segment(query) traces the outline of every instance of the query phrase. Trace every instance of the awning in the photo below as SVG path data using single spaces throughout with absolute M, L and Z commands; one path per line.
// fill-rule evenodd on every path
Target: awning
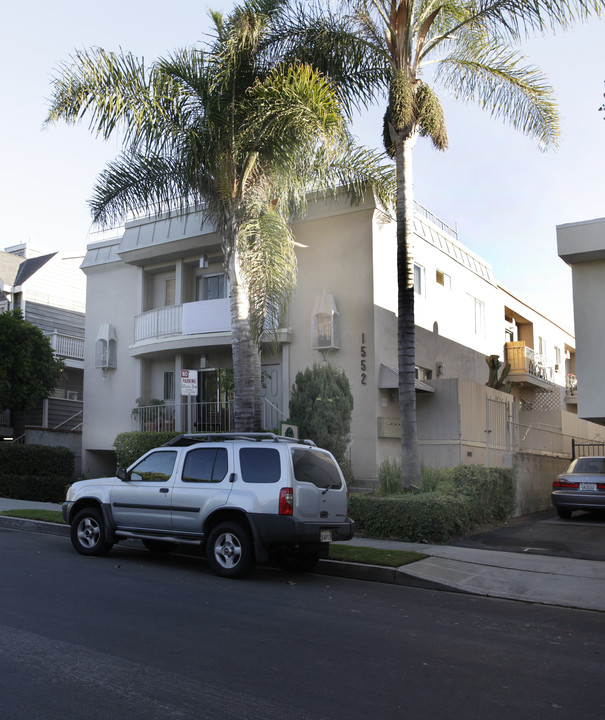
M 382 363 L 381 362 L 379 370 L 379 389 L 398 389 L 399 385 L 398 371 L 390 366 Z M 415 381 L 415 386 L 416 392 L 428 392 L 432 393 L 435 391 L 433 387 L 417 379 Z

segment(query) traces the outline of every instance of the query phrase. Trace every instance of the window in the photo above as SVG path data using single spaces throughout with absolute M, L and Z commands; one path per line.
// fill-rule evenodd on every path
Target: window
M 173 306 L 175 303 L 175 277 L 171 277 L 166 279 L 165 284 L 165 306 Z
M 451 277 L 445 273 L 439 270 L 436 270 L 436 283 L 448 289 L 451 289 Z
M 228 283 L 226 274 L 205 275 L 197 277 L 197 299 L 203 301 L 224 298 L 228 297 Z
M 163 400 L 174 400 L 175 394 L 174 371 L 165 371 L 164 374 L 164 387 Z
M 292 458 L 295 477 L 298 482 L 306 482 L 311 483 L 320 488 L 330 488 L 339 489 L 342 485 L 341 477 L 333 460 L 329 455 L 308 449 L 298 448 L 292 449 Z
M 417 295 L 425 295 L 425 268 L 419 265 L 414 264 L 414 289 Z
M 136 481 L 159 482 L 165 482 L 169 480 L 172 474 L 177 455 L 176 451 L 163 451 L 153 453 L 145 458 L 134 467 L 131 472 L 131 480 Z
M 247 483 L 276 483 L 280 480 L 281 474 L 281 467 L 279 451 L 275 449 L 267 448 L 241 448 L 239 454 L 242 477 L 243 481 Z
M 194 482 L 217 483 L 222 481 L 227 474 L 228 468 L 228 457 L 226 448 L 203 448 L 190 451 L 187 455 L 184 466 L 182 478 L 183 482 Z
M 479 300 L 475 298 L 472 298 L 473 303 L 474 315 L 474 333 L 479 336 L 485 336 L 485 306 L 484 302 Z
M 415 378 L 419 380 L 428 380 L 432 379 L 432 370 L 423 367 L 415 366 Z

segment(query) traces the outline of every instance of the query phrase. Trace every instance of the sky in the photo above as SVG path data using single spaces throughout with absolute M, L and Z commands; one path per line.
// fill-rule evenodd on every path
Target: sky
M 457 228 L 461 242 L 492 264 L 497 282 L 569 331 L 573 330 L 571 270 L 556 254 L 556 225 L 605 216 L 602 173 L 605 144 L 605 113 L 598 112 L 605 88 L 605 21 L 594 20 L 553 36 L 539 37 L 524 43 L 522 51 L 546 73 L 555 90 L 561 116 L 562 133 L 558 149 L 542 153 L 532 141 L 474 106 L 453 101 L 440 87 L 435 88 L 444 107 L 450 142 L 447 152 L 435 151 L 429 141 L 420 138 L 414 152 L 414 198 L 450 226 Z M 117 141 L 102 142 L 89 133 L 86 125 L 44 127 L 53 72 L 77 50 L 96 46 L 115 51 L 122 49 L 150 61 L 177 49 L 203 42 L 210 28 L 209 8 L 226 12 L 234 6 L 231 0 L 119 0 L 22 0 L 5 8 L 0 33 L 0 85 L 2 92 L 0 135 L 3 139 L 0 179 L 0 249 L 25 242 L 47 250 L 83 250 L 89 238 L 90 216 L 87 204 L 96 176 L 120 151 Z M 353 129 L 361 143 L 381 148 L 383 106 L 379 106 L 356 118 Z

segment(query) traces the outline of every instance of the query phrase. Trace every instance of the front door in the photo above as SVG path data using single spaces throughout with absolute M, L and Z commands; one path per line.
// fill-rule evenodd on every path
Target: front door
M 278 428 L 280 420 L 285 420 L 281 412 L 281 378 L 280 365 L 262 365 L 262 386 L 261 390 L 262 406 L 261 424 L 263 428 L 273 430 Z
M 231 411 L 233 396 L 233 371 L 229 368 L 214 368 L 199 371 L 197 410 L 195 422 L 197 432 L 223 432 L 232 429 L 231 416 Z
M 172 489 L 174 484 L 177 455 L 176 450 L 158 449 L 146 455 L 129 470 L 129 480 L 116 483 L 111 490 L 112 514 L 119 529 L 169 531 L 171 526 Z

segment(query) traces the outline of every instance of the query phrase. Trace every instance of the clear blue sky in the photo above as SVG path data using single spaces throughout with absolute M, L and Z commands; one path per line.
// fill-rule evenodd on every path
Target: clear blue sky
M 524 48 L 530 59 L 547 73 L 556 90 L 562 117 L 562 136 L 559 150 L 541 153 L 531 141 L 473 107 L 453 102 L 441 93 L 450 137 L 450 150 L 441 154 L 421 138 L 414 153 L 415 199 L 458 230 L 463 243 L 492 263 L 497 281 L 568 329 L 572 329 L 571 274 L 556 252 L 556 224 L 605 216 L 605 201 L 601 176 L 605 146 L 605 113 L 598 113 L 605 88 L 605 22 L 594 21 L 553 37 L 533 39 Z M 91 137 L 85 126 L 43 128 L 52 71 L 76 49 L 97 46 L 112 50 L 123 49 L 150 60 L 178 48 L 202 41 L 209 27 L 208 7 L 225 11 L 233 7 L 230 0 L 173 0 L 168 4 L 154 0 L 62 0 L 58 2 L 22 1 L 5 8 L 0 33 L 0 79 L 2 91 L 0 130 L 3 141 L 0 184 L 2 226 L 0 248 L 27 241 L 51 250 L 84 248 L 91 221 L 86 203 L 98 171 L 120 151 L 115 142 L 104 143 Z M 382 108 L 378 108 L 356 122 L 355 132 L 366 145 L 381 146 Z

